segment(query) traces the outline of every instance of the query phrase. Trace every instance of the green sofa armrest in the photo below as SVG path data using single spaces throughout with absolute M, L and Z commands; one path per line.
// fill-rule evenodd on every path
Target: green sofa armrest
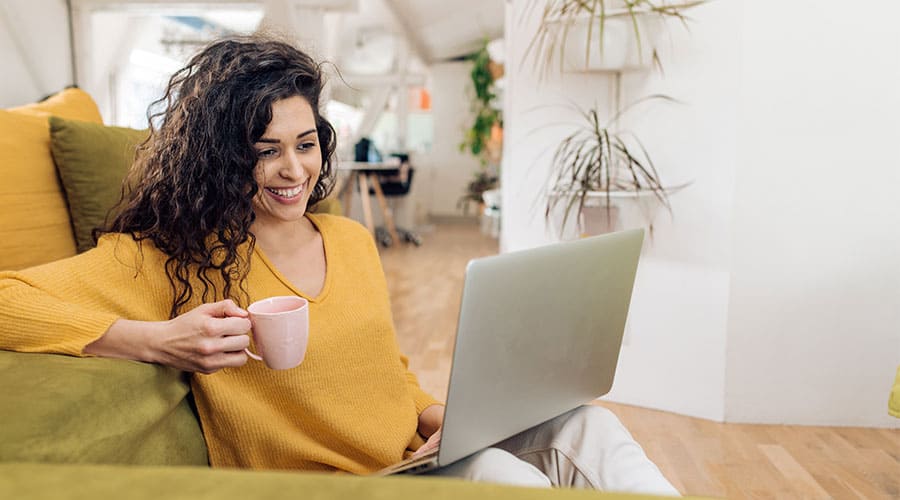
M 590 490 L 525 488 L 472 482 L 446 478 L 401 476 L 385 477 L 363 477 L 343 475 L 290 472 L 250 471 L 185 467 L 141 467 L 27 464 L 0 464 L 0 498 L 31 500 L 70 498 L 99 499 L 114 498 L 128 500 L 193 500 L 300 499 L 309 500 L 320 499 L 373 500 L 378 499 L 453 500 L 467 498 L 487 498 L 499 500 L 567 500 L 590 499 L 602 500 L 651 499 L 662 497 L 605 493 Z
M 0 352 L 0 462 L 32 462 L 163 465 L 208 465 L 206 445 L 189 398 L 190 386 L 181 372 L 161 366 L 122 360 L 94 358 L 77 358 L 61 355 Z

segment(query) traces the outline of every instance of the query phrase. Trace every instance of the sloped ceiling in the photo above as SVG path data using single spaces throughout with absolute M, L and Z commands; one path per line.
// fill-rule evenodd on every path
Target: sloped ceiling
M 504 28 L 504 0 L 384 0 L 392 9 L 404 25 L 409 28 L 411 38 L 420 44 L 427 64 L 462 57 L 476 50 L 484 40 L 502 37 Z

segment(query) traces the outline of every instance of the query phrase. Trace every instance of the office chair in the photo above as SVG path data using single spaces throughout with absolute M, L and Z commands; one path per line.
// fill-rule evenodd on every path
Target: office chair
M 409 156 L 405 154 L 392 154 L 401 161 L 398 169 L 361 169 L 360 174 L 365 175 L 370 179 L 377 177 L 379 186 L 385 198 L 400 197 L 408 195 L 411 186 L 414 170 L 409 163 Z M 382 161 L 382 155 L 369 138 L 363 137 L 354 146 L 355 162 L 377 163 Z M 378 243 L 386 247 L 394 243 L 394 237 L 387 228 L 380 226 L 375 229 L 375 238 Z M 420 246 L 422 242 L 421 237 L 412 231 L 401 228 L 395 227 L 397 237 L 404 241 Z M 371 186 L 369 190 L 369 196 L 377 194 Z
M 398 154 L 393 156 L 401 158 L 401 166 L 397 169 L 376 171 L 380 186 L 384 196 L 388 198 L 394 198 L 407 196 L 410 190 L 415 170 L 408 162 L 408 155 Z M 418 247 L 422 245 L 422 239 L 416 232 L 396 226 L 397 235 L 404 241 L 412 243 Z M 376 240 L 384 246 L 390 246 L 393 242 L 393 238 L 385 227 L 376 227 Z M 374 191 L 370 189 L 370 193 L 374 195 Z

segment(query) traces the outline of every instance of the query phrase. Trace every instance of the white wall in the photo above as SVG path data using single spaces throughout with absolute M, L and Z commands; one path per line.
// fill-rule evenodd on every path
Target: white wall
M 3 0 L 0 4 L 0 67 L 2 71 L 0 78 L 0 108 L 11 107 L 30 103 L 56 92 L 73 83 L 69 55 L 69 36 L 65 0 Z
M 851 8 L 844 2 L 754 0 L 743 3 L 742 83 L 739 159 L 735 200 L 732 280 L 727 363 L 726 419 L 738 421 L 876 425 L 898 425 L 885 411 L 887 395 L 900 358 L 900 162 L 897 147 L 900 136 L 900 33 L 896 28 L 900 4 L 873 0 L 855 2 Z
M 646 245 L 637 278 L 627 333 L 610 399 L 718 420 L 724 416 L 724 362 L 730 253 L 729 239 L 736 136 L 733 98 L 739 87 L 734 54 L 740 38 L 733 28 L 736 8 L 727 1 L 696 12 L 690 35 L 676 25 L 670 31 L 674 43 L 660 46 L 667 76 L 664 81 L 650 73 L 625 74 L 621 86 L 623 104 L 654 93 L 664 93 L 680 98 L 685 104 L 651 103 L 635 108 L 626 127 L 640 134 L 667 184 L 694 181 L 690 188 L 672 197 L 674 221 L 662 212 L 656 215 L 653 240 Z M 570 129 L 546 125 L 579 123 L 577 116 L 561 107 L 572 101 L 585 108 L 596 102 L 606 115 L 612 109 L 614 76 L 601 74 L 552 74 L 542 82 L 521 59 L 535 25 L 523 26 L 521 19 L 523 2 L 514 2 L 507 18 L 510 90 L 507 101 L 503 179 L 504 199 L 502 249 L 513 250 L 556 241 L 556 233 L 548 232 L 543 216 L 543 189 L 546 185 L 552 148 Z M 623 226 L 643 225 L 634 215 L 623 220 Z
M 471 63 L 465 62 L 448 62 L 434 64 L 430 68 L 432 114 L 434 126 L 434 141 L 430 152 L 415 155 L 414 159 L 417 170 L 415 181 L 416 199 L 428 199 L 429 213 L 435 215 L 462 215 L 456 203 L 464 194 L 468 183 L 479 166 L 478 160 L 468 154 L 460 152 L 458 146 L 462 141 L 466 130 L 471 124 L 472 115 L 467 92 L 472 91 L 470 79 Z
M 672 25 L 661 51 L 666 74 L 626 74 L 622 81 L 624 103 L 659 91 L 682 100 L 685 105 L 651 104 L 637 109 L 626 125 L 640 134 L 668 184 L 692 180 L 692 186 L 672 198 L 674 218 L 656 217 L 653 243 L 646 247 L 639 271 L 626 338 L 611 399 L 717 420 L 814 424 L 898 426 L 886 414 L 886 397 L 900 358 L 900 282 L 898 204 L 889 194 L 900 187 L 891 139 L 898 137 L 898 41 L 883 5 L 855 6 L 848 23 L 846 3 L 834 1 L 783 2 L 717 1 L 692 10 L 690 33 Z M 609 77 L 601 75 L 554 75 L 542 83 L 520 59 L 537 20 L 522 15 L 523 1 L 514 1 L 507 11 L 508 79 L 503 184 L 504 203 L 502 249 L 513 250 L 555 241 L 543 219 L 541 189 L 546 183 L 550 150 L 566 130 L 553 132 L 543 125 L 571 120 L 571 115 L 546 106 L 574 101 L 583 106 L 610 100 Z M 624 220 L 626 226 L 641 224 L 633 218 Z

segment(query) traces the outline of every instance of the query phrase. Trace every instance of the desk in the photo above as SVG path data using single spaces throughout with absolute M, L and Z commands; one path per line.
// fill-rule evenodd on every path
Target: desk
M 353 192 L 358 186 L 366 228 L 375 236 L 375 230 L 370 203 L 369 188 L 371 184 L 382 213 L 386 227 L 393 241 L 397 243 L 401 241 L 397 232 L 390 207 L 388 206 L 380 185 L 377 170 L 395 170 L 401 167 L 400 162 L 376 163 L 349 161 L 337 161 L 337 172 L 349 172 L 347 182 L 343 184 L 339 175 L 335 189 L 341 199 L 346 216 L 350 216 Z

